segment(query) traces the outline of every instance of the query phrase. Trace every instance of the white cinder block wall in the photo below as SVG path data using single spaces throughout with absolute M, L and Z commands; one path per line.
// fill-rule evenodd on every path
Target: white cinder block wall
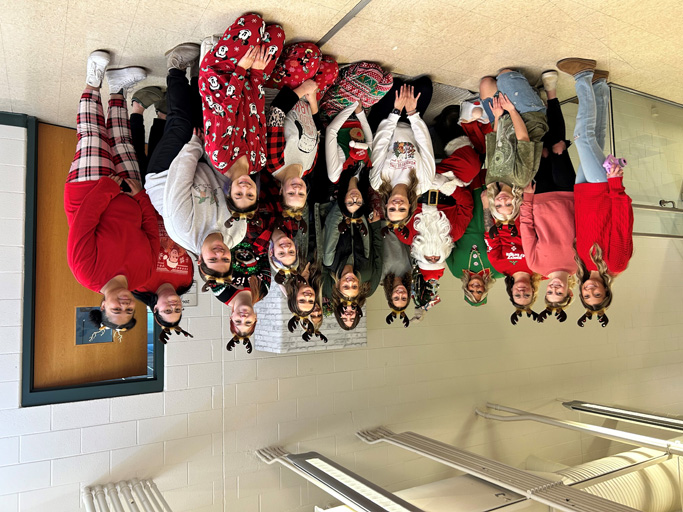
M 185 310 L 186 326 L 196 337 L 190 341 L 174 337 L 166 348 L 166 390 L 158 394 L 18 409 L 20 347 L 23 214 L 4 206 L 13 200 L 23 202 L 23 163 L 1 151 L 0 253 L 2 252 L 0 324 L 0 510 L 65 512 L 78 509 L 80 486 L 139 476 L 152 476 L 176 511 L 311 512 L 314 506 L 331 502 L 327 495 L 287 471 L 258 462 L 253 450 L 277 443 L 292 451 L 317 450 L 391 490 L 415 485 L 453 474 L 442 466 L 393 447 L 364 445 L 353 436 L 358 429 L 384 424 L 395 430 L 411 429 L 520 467 L 530 454 L 572 465 L 627 448 L 543 425 L 527 423 L 498 424 L 474 417 L 473 409 L 489 400 L 576 420 L 579 416 L 561 408 L 555 398 L 578 398 L 629 405 L 674 414 L 682 414 L 683 354 L 683 297 L 679 292 L 683 274 L 683 243 L 637 239 L 636 252 L 627 273 L 617 279 L 609 328 L 603 329 L 593 321 L 581 330 L 574 324 L 582 310 L 575 304 L 566 323 L 531 324 L 526 318 L 515 328 L 509 324 L 510 307 L 501 282 L 495 285 L 486 308 L 467 307 L 453 277 L 445 277 L 441 287 L 442 301 L 422 323 L 406 328 L 385 325 L 384 300 L 378 294 L 368 302 L 368 347 L 288 356 L 238 350 L 226 353 L 227 309 L 212 297 L 200 293 L 198 306 Z M 0 145 L 14 147 L 6 141 L 24 134 L 1 128 Z

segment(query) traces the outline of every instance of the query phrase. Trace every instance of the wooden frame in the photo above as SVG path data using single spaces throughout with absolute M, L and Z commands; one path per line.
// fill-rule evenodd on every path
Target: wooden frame
M 154 372 L 151 378 L 133 378 L 122 380 L 98 382 L 80 385 L 37 389 L 33 386 L 34 374 L 35 308 L 36 237 L 37 223 L 37 135 L 38 121 L 35 117 L 22 114 L 0 112 L 0 124 L 27 128 L 26 193 L 25 231 L 24 250 L 24 283 L 22 329 L 22 362 L 21 403 L 22 407 L 79 401 L 158 392 L 164 391 L 164 345 L 158 342 L 154 343 Z M 159 340 L 159 328 L 155 323 L 154 339 Z

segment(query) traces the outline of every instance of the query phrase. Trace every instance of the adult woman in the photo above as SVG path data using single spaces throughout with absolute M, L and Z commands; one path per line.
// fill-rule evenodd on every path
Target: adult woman
M 67 178 L 64 193 L 64 206 L 69 226 L 67 249 L 68 264 L 76 280 L 84 286 L 104 295 L 99 311 L 92 311 L 91 318 L 98 327 L 123 331 L 135 325 L 133 296 L 129 290 L 144 285 L 152 275 L 159 250 L 159 236 L 155 212 L 141 185 L 141 178 L 131 139 L 125 96 L 127 90 L 146 77 L 145 69 L 135 67 L 106 70 L 111 56 L 105 51 L 95 51 L 88 57 L 86 87 L 80 99 L 77 120 L 78 143 L 76 153 Z M 110 88 L 110 99 L 106 125 L 101 103 L 100 88 L 105 74 Z M 124 183 L 128 191 L 121 190 Z
M 631 199 L 625 192 L 623 184 L 623 168 L 614 162 L 604 168 L 606 160 L 603 150 L 605 141 L 609 92 L 606 80 L 609 73 L 595 69 L 596 60 L 570 58 L 559 61 L 556 66 L 562 71 L 573 75 L 579 104 L 574 137 L 581 164 L 577 171 L 574 192 L 576 235 L 576 262 L 580 289 L 579 296 L 587 312 L 579 321 L 580 327 L 596 313 L 602 325 L 607 325 L 608 319 L 605 312 L 613 300 L 612 279 L 626 268 L 633 252 L 633 212 Z
M 415 211 L 418 197 L 428 190 L 436 174 L 433 149 L 428 127 L 421 117 L 428 106 L 420 102 L 422 91 L 415 94 L 415 87 L 411 85 L 400 85 L 400 90 L 394 80 L 394 99 L 393 108 L 386 118 L 380 122 L 374 137 L 372 147 L 372 169 L 370 175 L 370 182 L 373 188 L 379 192 L 384 204 L 386 218 L 390 229 L 399 229 L 403 234 L 403 229 Z M 371 115 L 377 117 L 376 111 L 384 112 L 390 93 L 374 106 Z M 431 96 L 431 81 L 427 80 L 426 85 L 419 85 Z M 401 116 L 405 108 L 407 120 Z
M 493 119 L 493 131 L 486 135 L 486 159 L 485 166 L 487 173 L 486 182 L 489 207 L 491 214 L 498 224 L 516 220 L 519 214 L 524 187 L 532 180 L 538 169 L 543 147 L 541 140 L 548 129 L 545 113 L 546 109 L 542 102 L 522 74 L 505 68 L 498 74 L 497 78 L 485 77 L 480 81 L 480 96 L 489 115 L 489 119 Z

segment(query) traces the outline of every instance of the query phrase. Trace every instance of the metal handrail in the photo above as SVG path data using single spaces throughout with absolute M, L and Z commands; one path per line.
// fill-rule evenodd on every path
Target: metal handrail
M 676 213 L 683 213 L 683 209 L 679 208 L 672 208 L 660 206 L 651 205 L 637 204 L 632 204 L 633 209 L 638 209 L 658 211 Z

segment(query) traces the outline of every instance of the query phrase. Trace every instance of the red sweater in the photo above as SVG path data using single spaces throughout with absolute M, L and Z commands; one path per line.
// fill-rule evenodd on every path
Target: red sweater
M 591 259 L 589 253 L 593 244 L 597 242 L 603 251 L 603 256 L 610 274 L 615 275 L 626 269 L 633 252 L 633 242 L 632 238 L 634 218 L 631 199 L 625 192 L 622 178 L 611 178 L 605 183 L 589 183 L 577 184 L 574 191 L 577 250 L 579 256 L 589 270 L 597 270 L 596 266 Z
M 522 243 L 521 236 L 520 220 L 518 217 L 516 224 L 518 236 L 513 237 L 507 225 L 504 225 L 499 229 L 497 237 L 493 239 L 490 238 L 488 232 L 485 233 L 485 240 L 487 247 L 487 255 L 491 264 L 497 271 L 511 277 L 515 272 L 524 272 L 533 274 L 527 263 Z
M 68 263 L 76 280 L 85 287 L 97 292 L 114 276 L 123 275 L 127 278 L 129 289 L 137 289 L 143 286 L 153 274 L 159 250 L 159 235 L 156 214 L 144 190 L 132 197 L 121 192 L 120 187 L 111 179 L 103 178 L 96 181 L 69 183 L 65 186 L 64 205 L 70 229 L 67 244 Z
M 193 264 L 191 258 L 184 249 L 174 242 L 169 236 L 166 231 L 162 217 L 157 214 L 157 219 L 160 242 L 160 249 L 157 258 L 155 271 L 150 279 L 144 286 L 140 287 L 137 291 L 155 293 L 160 286 L 166 283 L 171 284 L 175 290 L 185 287 L 190 286 L 193 280 L 194 272 Z

